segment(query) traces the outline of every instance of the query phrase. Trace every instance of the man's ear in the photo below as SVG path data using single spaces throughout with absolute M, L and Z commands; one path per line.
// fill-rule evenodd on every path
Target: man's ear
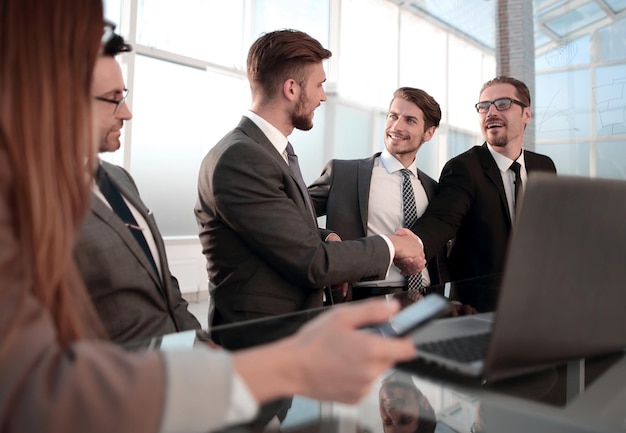
M 425 131 L 424 138 L 424 142 L 427 142 L 431 140 L 436 130 L 436 128 L 435 126 L 431 126 Z
M 294 101 L 298 100 L 299 96 L 300 88 L 299 84 L 293 79 L 289 78 L 289 79 L 285 80 L 282 87 L 284 96 L 290 101 Z

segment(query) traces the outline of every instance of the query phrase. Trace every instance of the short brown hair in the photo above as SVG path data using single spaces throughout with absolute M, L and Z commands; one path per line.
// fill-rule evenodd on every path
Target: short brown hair
M 519 80 L 515 78 L 507 76 L 499 76 L 486 82 L 481 89 L 479 95 L 483 93 L 484 90 L 491 86 L 495 84 L 510 84 L 514 86 L 516 90 L 517 98 L 524 104 L 529 107 L 531 106 L 531 97 L 530 92 L 526 84 Z
M 438 127 L 442 116 L 440 107 L 436 100 L 426 92 L 420 89 L 408 87 L 401 87 L 394 92 L 393 99 L 400 98 L 411 102 L 420 108 L 424 114 L 424 128 L 425 130 L 433 126 Z
M 305 69 L 309 64 L 318 63 L 331 57 L 332 53 L 323 47 L 320 42 L 303 32 L 291 29 L 285 29 L 264 34 L 255 41 L 249 51 L 247 59 L 247 75 L 253 93 L 262 92 L 266 98 L 270 98 L 274 96 L 283 82 L 289 78 L 293 78 L 300 84 L 304 84 L 306 76 Z

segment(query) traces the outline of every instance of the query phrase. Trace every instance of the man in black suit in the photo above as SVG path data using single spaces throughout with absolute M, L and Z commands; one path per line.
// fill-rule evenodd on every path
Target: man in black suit
M 323 86 L 326 78 L 322 62 L 332 54 L 303 31 L 281 30 L 262 35 L 250 48 L 247 61 L 247 69 L 252 95 L 252 105 L 239 124 L 212 148 L 202 162 L 198 183 L 198 199 L 195 209 L 203 251 L 206 257 L 211 298 L 209 320 L 213 326 L 261 317 L 288 313 L 322 306 L 323 288 L 328 285 L 349 281 L 385 278 L 393 259 L 408 258 L 402 263 L 408 273 L 418 273 L 425 265 L 422 247 L 418 239 L 407 229 L 397 234 L 370 237 L 344 242 L 328 242 L 338 239 L 336 235 L 319 230 L 308 193 L 288 138 L 294 128 L 308 130 L 313 127 L 313 112 L 326 98 Z
M 421 215 L 436 192 L 437 182 L 417 168 L 415 157 L 423 143 L 430 140 L 440 123 L 441 111 L 439 104 L 427 93 L 421 89 L 402 87 L 395 91 L 386 118 L 384 141 L 385 149 L 368 158 L 353 160 L 330 160 L 319 177 L 308 189 L 318 217 L 326 214 L 326 227 L 335 232 L 344 240 L 355 239 L 370 235 L 390 232 L 403 225 L 402 169 L 408 169 L 415 200 L 417 217 Z M 355 282 L 345 296 L 346 300 L 354 300 L 406 290 L 406 279 L 394 265 L 385 281 Z M 443 274 L 445 259 L 445 253 L 430 261 L 421 275 L 423 289 L 447 280 Z
M 423 241 L 427 259 L 431 259 L 449 240 L 454 238 L 449 255 L 449 270 L 453 280 L 458 280 L 502 273 L 509 239 L 514 222 L 516 201 L 520 199 L 528 175 L 534 171 L 556 172 L 555 165 L 549 157 L 523 149 L 524 130 L 531 119 L 531 99 L 529 90 L 524 83 L 512 77 L 500 76 L 484 84 L 476 107 L 482 131 L 486 141 L 482 146 L 476 146 L 447 162 L 441 173 L 438 192 L 421 218 L 411 228 Z M 455 293 L 455 297 L 464 304 L 472 305 L 479 311 L 489 311 L 495 308 L 497 297 L 497 284 L 484 287 L 476 287 L 461 293 Z M 519 174 L 514 174 L 515 163 L 519 164 Z M 520 189 L 519 195 L 516 199 L 516 189 Z

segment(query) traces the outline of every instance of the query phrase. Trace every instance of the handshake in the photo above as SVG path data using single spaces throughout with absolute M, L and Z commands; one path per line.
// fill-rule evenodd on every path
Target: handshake
M 410 230 L 406 228 L 400 228 L 392 235 L 387 235 L 394 246 L 395 250 L 394 263 L 401 271 L 405 275 L 413 275 L 422 271 L 426 267 L 426 262 L 423 245 L 420 239 Z

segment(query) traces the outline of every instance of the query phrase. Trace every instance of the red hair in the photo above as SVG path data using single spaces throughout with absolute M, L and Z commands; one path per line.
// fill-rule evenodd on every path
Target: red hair
M 58 0 L 52 1 L 26 0 L 3 0 L 0 26 L 0 151 L 5 152 L 12 171 L 11 183 L 14 187 L 8 200 L 14 212 L 17 235 L 22 246 L 27 269 L 32 272 L 32 290 L 54 319 L 60 342 L 64 344 L 79 338 L 102 335 L 101 327 L 73 260 L 74 238 L 86 211 L 90 192 L 90 168 L 95 154 L 91 126 L 91 80 L 103 30 L 102 4 L 100 0 Z

